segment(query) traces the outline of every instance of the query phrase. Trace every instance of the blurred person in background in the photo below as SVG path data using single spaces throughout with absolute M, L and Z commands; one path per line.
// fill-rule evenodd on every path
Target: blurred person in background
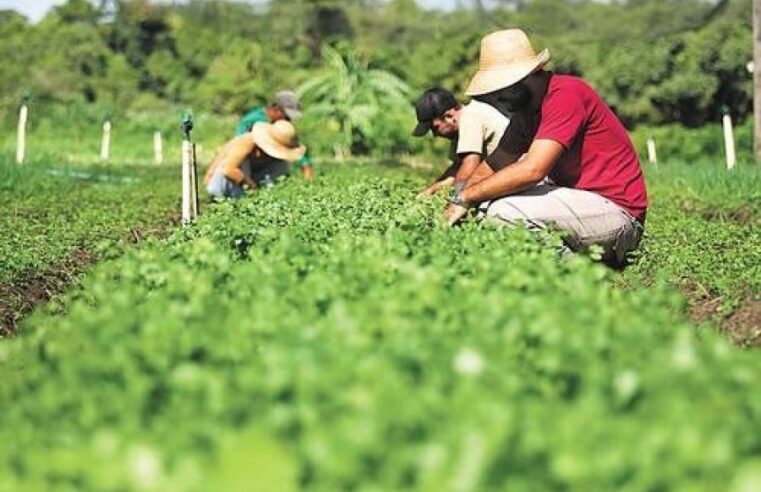
M 242 135 L 250 131 L 256 123 L 273 123 L 277 121 L 286 120 L 293 123 L 303 115 L 300 106 L 298 96 L 292 91 L 285 90 L 276 93 L 274 102 L 266 106 L 255 107 L 245 114 L 240 120 L 236 129 L 236 136 Z M 306 179 L 312 179 L 314 175 L 311 158 L 307 153 L 295 163 L 300 167 Z
M 205 175 L 204 181 L 207 191 L 212 198 L 236 198 L 242 196 L 246 189 L 254 189 L 260 186 L 270 186 L 278 177 L 287 175 L 288 167 L 285 161 L 297 161 L 305 156 L 306 148 L 297 144 L 295 127 L 287 120 L 280 120 L 273 123 L 255 123 L 251 131 L 235 137 L 223 145 Z

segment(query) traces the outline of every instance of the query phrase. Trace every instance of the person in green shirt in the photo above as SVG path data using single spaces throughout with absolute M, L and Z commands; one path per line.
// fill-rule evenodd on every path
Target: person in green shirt
M 245 114 L 241 119 L 236 130 L 236 136 L 242 135 L 250 131 L 255 124 L 260 122 L 267 123 L 273 123 L 281 120 L 294 121 L 300 118 L 302 114 L 299 104 L 298 96 L 293 91 L 281 91 L 276 94 L 274 102 L 265 107 L 258 107 L 254 108 Z M 312 179 L 314 175 L 310 156 L 307 153 L 295 163 L 301 168 L 305 179 Z

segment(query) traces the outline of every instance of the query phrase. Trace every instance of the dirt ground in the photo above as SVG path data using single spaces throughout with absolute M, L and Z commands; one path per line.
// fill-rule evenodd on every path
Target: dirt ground
M 37 306 L 61 294 L 74 285 L 86 269 L 98 259 L 92 252 L 83 249 L 79 249 L 62 261 L 53 264 L 45 271 L 29 271 L 19 274 L 9 282 L 0 284 L 0 337 L 11 337 L 17 332 L 21 320 L 30 313 Z M 126 240 L 136 245 L 142 242 L 145 237 L 164 237 L 171 226 L 179 224 L 179 215 L 172 213 L 163 223 L 151 228 L 130 228 L 126 235 Z

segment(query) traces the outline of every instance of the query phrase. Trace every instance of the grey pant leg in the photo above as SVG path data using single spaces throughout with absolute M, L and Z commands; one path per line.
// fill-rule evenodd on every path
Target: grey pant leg
M 207 186 L 207 191 L 210 196 L 216 198 L 224 198 L 222 197 L 236 198 L 242 196 L 244 192 L 242 186 L 231 181 L 219 170 L 214 173 Z
M 526 191 L 482 204 L 480 210 L 493 222 L 504 224 L 525 223 L 529 228 L 543 229 L 549 227 L 555 227 L 567 233 L 565 240 L 571 249 L 579 250 L 592 245 L 602 246 L 607 256 L 622 262 L 628 252 L 633 251 L 638 246 L 643 230 L 642 226 L 626 211 L 612 202 L 597 194 L 591 192 L 545 184 L 540 184 Z
M 276 181 L 280 177 L 288 176 L 289 172 L 289 166 L 287 162 L 282 160 L 272 159 L 272 160 L 261 165 L 257 166 L 252 166 L 252 179 L 258 184 L 265 180 L 265 176 L 269 175 L 270 180 Z

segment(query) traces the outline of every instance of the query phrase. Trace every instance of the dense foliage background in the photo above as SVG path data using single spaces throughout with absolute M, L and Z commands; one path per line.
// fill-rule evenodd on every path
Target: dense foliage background
M 0 11 L 0 56 L 4 61 L 0 79 L 0 113 L 10 126 L 21 98 L 26 96 L 44 112 L 49 105 L 79 103 L 95 105 L 103 116 L 133 111 L 164 112 L 167 116 L 185 109 L 231 116 L 270 99 L 277 89 L 303 87 L 307 104 L 324 110 L 309 111 L 302 125 L 315 149 L 359 154 L 415 150 L 408 136 L 413 115 L 409 105 L 398 103 L 400 94 L 410 102 L 420 90 L 437 85 L 461 91 L 475 68 L 480 37 L 497 28 L 520 26 L 529 32 L 538 48 L 550 47 L 554 71 L 581 75 L 597 88 L 629 127 L 675 124 L 694 127 L 717 123 L 725 106 L 741 122 L 752 112 L 752 78 L 745 67 L 752 57 L 751 0 L 632 0 L 604 4 L 585 0 L 501 0 L 494 9 L 477 8 L 484 2 L 460 2 L 460 8 L 449 11 L 425 11 L 412 0 L 360 0 L 354 1 L 272 0 L 255 4 L 197 0 L 171 5 L 140 0 L 68 1 L 34 25 L 13 11 Z M 325 94 L 330 94 L 346 107 L 324 112 Z M 324 89 L 342 86 L 357 99 L 339 99 L 336 92 Z M 386 86 L 369 72 L 385 74 Z M 323 80 L 322 91 L 315 91 L 315 79 Z

